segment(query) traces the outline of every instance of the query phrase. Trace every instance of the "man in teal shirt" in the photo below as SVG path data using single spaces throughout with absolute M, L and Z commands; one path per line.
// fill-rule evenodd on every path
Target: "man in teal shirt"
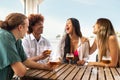
M 23 49 L 22 45 L 21 44 L 21 40 L 20 39 L 16 41 L 16 40 L 12 33 L 7 31 L 3 29 L 1 29 L 0 32 L 0 75 L 2 78 L 1 79 L 5 80 L 9 80 L 10 77 L 11 79 L 13 75 L 13 71 L 10 65 L 11 64 L 17 62 L 22 62 L 26 60 L 27 58 Z M 7 77 L 6 75 L 7 73 Z
M 51 70 L 52 68 L 53 67 L 49 64 L 41 64 L 33 61 L 29 59 L 28 60 L 23 49 L 21 42 L 21 38 L 23 38 L 27 31 L 28 30 L 29 22 L 26 16 L 20 13 L 12 13 L 10 14 L 6 17 L 5 21 L 0 21 L 0 25 L 1 29 L 0 30 L 0 79 L 3 80 L 11 80 L 14 74 L 20 77 L 24 76 L 26 72 L 26 67 L 31 68 L 42 69 L 46 69 Z

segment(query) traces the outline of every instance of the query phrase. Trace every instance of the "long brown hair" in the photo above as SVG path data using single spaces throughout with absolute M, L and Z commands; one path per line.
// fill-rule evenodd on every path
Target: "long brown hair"
M 108 43 L 108 39 L 110 35 L 115 35 L 115 32 L 112 24 L 110 20 L 105 18 L 99 18 L 96 23 L 97 25 L 98 23 L 99 28 L 99 32 L 97 34 L 98 47 L 99 51 L 99 61 L 101 61 L 103 56 L 107 55 L 106 54 L 106 53 L 108 46 L 107 47 Z
M 82 33 L 80 27 L 80 23 L 78 19 L 74 18 L 70 18 L 66 20 L 71 20 L 72 24 L 72 25 L 75 29 L 75 34 L 79 37 L 81 38 L 82 37 Z M 66 53 L 70 53 L 70 44 L 71 46 L 70 42 L 70 38 L 68 34 L 66 34 L 65 42 L 64 53 L 64 63 L 66 60 Z
M 21 13 L 12 13 L 10 14 L 6 17 L 5 21 L 0 21 L 0 27 L 3 29 L 10 31 L 14 29 L 19 25 L 21 24 L 24 25 L 24 23 L 25 25 L 24 20 L 28 18 L 23 14 Z

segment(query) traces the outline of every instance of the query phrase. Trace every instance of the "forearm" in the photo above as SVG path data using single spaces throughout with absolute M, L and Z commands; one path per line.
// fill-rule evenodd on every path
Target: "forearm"
M 89 62 L 88 65 L 98 66 L 107 67 L 115 67 L 117 66 L 111 63 L 99 62 Z
M 94 62 L 94 65 L 97 66 L 106 67 L 104 66 L 108 65 L 102 62 Z
M 41 56 L 35 56 L 33 57 L 29 57 L 29 59 L 36 62 L 40 60 L 41 60 Z
M 45 64 L 41 64 L 33 61 L 29 59 L 28 59 L 22 63 L 29 68 L 42 69 L 46 69 L 46 68 Z

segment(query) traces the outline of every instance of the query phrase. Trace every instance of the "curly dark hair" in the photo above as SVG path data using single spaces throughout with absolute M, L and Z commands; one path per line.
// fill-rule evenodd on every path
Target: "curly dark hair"
M 31 14 L 28 16 L 29 22 L 29 24 L 28 33 L 32 33 L 33 31 L 33 29 L 32 29 L 36 23 L 40 22 L 38 21 L 43 21 L 44 23 L 44 17 L 40 14 Z

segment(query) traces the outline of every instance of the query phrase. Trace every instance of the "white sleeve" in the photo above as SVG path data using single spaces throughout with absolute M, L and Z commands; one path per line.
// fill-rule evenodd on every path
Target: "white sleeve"
M 66 35 L 64 35 L 60 41 L 57 47 L 57 53 L 60 57 L 62 61 L 64 56 L 64 51 L 65 41 Z
M 61 40 L 57 47 L 57 53 L 61 59 L 63 59 L 64 53 L 64 42 L 63 44 Z
M 29 41 L 25 38 L 23 38 L 22 41 L 22 45 L 25 52 L 28 58 L 29 56 L 30 58 L 30 48 Z
M 79 53 L 78 52 L 79 58 L 80 60 L 84 60 L 87 61 L 89 57 L 89 46 L 88 42 L 84 42 L 86 43 L 81 44 L 79 48 L 78 47 L 78 51 Z
M 89 58 L 89 43 L 87 42 L 84 43 L 84 49 L 83 47 L 84 51 L 83 49 L 84 52 L 83 55 L 84 53 L 83 58 L 86 62 Z

